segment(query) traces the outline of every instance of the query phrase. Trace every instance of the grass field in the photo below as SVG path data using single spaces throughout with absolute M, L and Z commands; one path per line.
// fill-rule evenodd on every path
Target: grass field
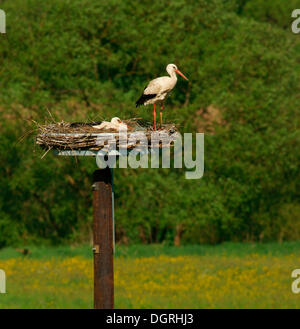
M 296 295 L 291 292 L 291 273 L 293 269 L 300 268 L 300 242 L 277 244 L 239 244 L 229 243 L 216 246 L 187 246 L 178 248 L 158 245 L 125 247 L 117 246 L 115 262 L 115 308 L 300 308 L 300 294 Z M 7 280 L 7 294 L 0 294 L 0 308 L 91 308 L 93 304 L 93 268 L 91 246 L 79 247 L 29 247 L 32 253 L 26 257 L 11 248 L 0 250 L 0 268 L 6 272 Z

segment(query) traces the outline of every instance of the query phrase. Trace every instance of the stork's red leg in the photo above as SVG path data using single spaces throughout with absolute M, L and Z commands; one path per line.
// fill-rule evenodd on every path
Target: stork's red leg
M 154 118 L 154 129 L 156 132 L 156 114 L 155 103 L 154 105 L 154 114 L 153 112 Z
M 161 104 L 160 117 L 160 127 L 162 130 L 162 114 L 163 108 L 163 104 Z

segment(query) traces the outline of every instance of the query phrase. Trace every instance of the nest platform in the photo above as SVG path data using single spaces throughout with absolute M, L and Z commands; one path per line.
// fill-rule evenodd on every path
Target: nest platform
M 36 144 L 48 151 L 52 149 L 59 155 L 97 155 L 98 151 L 109 152 L 112 150 L 123 151 L 145 149 L 169 147 L 174 145 L 175 140 L 178 136 L 178 131 L 175 124 L 164 124 L 161 130 L 154 131 L 152 124 L 137 119 L 123 120 L 130 128 L 126 131 L 97 129 L 91 126 L 100 123 L 71 123 L 63 122 L 53 123 L 46 125 L 37 125 L 37 131 Z

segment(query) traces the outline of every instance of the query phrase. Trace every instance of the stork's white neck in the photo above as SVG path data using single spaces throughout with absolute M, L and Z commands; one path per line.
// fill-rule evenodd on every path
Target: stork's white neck
M 177 76 L 175 72 L 175 71 L 172 70 L 171 72 L 168 72 L 170 76 L 173 80 L 177 80 Z

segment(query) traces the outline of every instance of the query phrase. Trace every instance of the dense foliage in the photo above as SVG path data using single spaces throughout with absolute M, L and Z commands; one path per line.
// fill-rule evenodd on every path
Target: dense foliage
M 171 1 L 83 0 L 53 0 L 49 1 L 27 0 L 7 1 L 0 2 L 7 15 L 7 35 L 1 35 L 0 50 L 1 65 L 0 78 L 0 246 L 34 242 L 52 243 L 89 241 L 91 234 L 91 175 L 96 166 L 94 159 L 57 158 L 50 153 L 41 160 L 43 152 L 34 146 L 34 136 L 27 133 L 34 128 L 33 121 L 44 122 L 54 119 L 67 121 L 109 118 L 116 115 L 124 118 L 138 116 L 151 120 L 151 112 L 145 108 L 136 110 L 134 104 L 148 79 L 164 74 L 166 64 L 174 62 L 189 79 L 189 83 L 179 79 L 176 90 L 168 100 L 165 116 L 167 120 L 180 123 L 182 132 L 205 132 L 205 176 L 199 180 L 186 180 L 182 169 L 115 169 L 115 194 L 117 239 L 121 242 L 216 243 L 223 241 L 242 241 L 291 240 L 300 238 L 300 194 L 299 155 L 300 141 L 299 118 L 299 37 L 292 34 L 288 27 L 291 21 L 290 14 L 282 15 L 278 1 L 235 1 L 209 0 L 191 1 L 175 0 Z M 287 5 L 291 2 L 280 0 Z

